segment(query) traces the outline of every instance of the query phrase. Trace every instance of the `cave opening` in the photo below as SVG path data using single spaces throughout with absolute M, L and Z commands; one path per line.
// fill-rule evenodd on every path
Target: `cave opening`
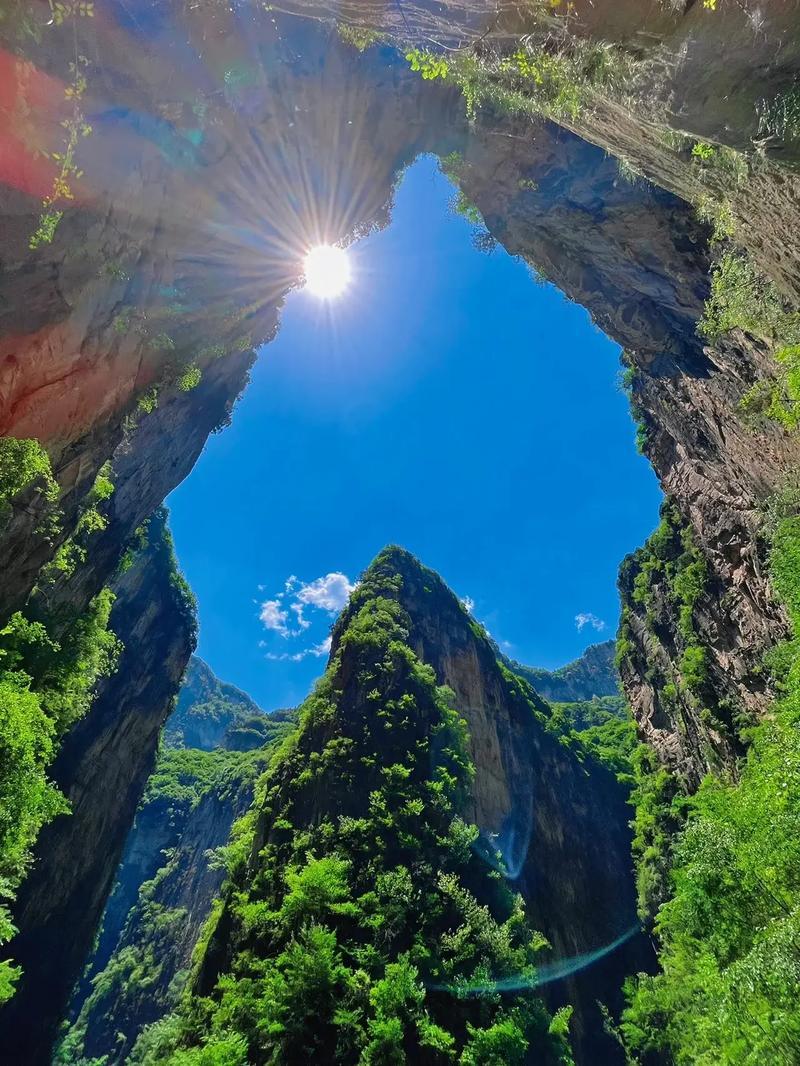
M 655 4 L 538 0 L 529 5 L 298 4 L 292 13 L 248 0 L 10 0 L 0 18 L 0 677 L 0 944 L 0 1045 L 14 1062 L 47 1066 L 66 1015 L 57 1066 L 323 1061 L 518 1062 L 575 1062 L 797 1060 L 797 790 L 797 673 L 800 416 L 797 260 L 798 38 L 791 5 L 732 0 Z
M 661 495 L 649 464 L 636 450 L 628 400 L 620 386 L 620 349 L 592 324 L 586 312 L 492 241 L 475 211 L 469 216 L 435 156 L 419 157 L 399 183 L 389 225 L 350 246 L 354 280 L 337 301 L 322 305 L 303 288 L 289 296 L 276 339 L 262 350 L 228 429 L 210 438 L 194 470 L 168 499 L 178 558 L 199 601 L 199 654 L 224 678 L 241 686 L 266 708 L 299 704 L 324 666 L 330 622 L 360 571 L 388 543 L 400 543 L 437 571 L 467 600 L 508 657 L 552 669 L 577 658 L 587 644 L 614 638 L 618 619 L 616 576 L 620 560 L 641 543 L 657 523 Z
M 635 446 L 636 426 L 621 382 L 620 349 L 592 323 L 587 312 L 495 242 L 437 157 L 423 154 L 408 166 L 395 187 L 388 223 L 349 246 L 352 282 L 337 300 L 321 303 L 304 287 L 288 295 L 276 337 L 260 353 L 225 432 L 210 437 L 193 471 L 167 500 L 179 563 L 198 599 L 199 643 L 189 687 L 204 669 L 242 689 L 263 709 L 300 706 L 325 668 L 331 648 L 330 631 L 364 568 L 388 543 L 399 544 L 442 575 L 506 660 L 531 665 L 543 689 L 547 672 L 581 659 L 588 646 L 598 645 L 609 666 L 618 620 L 618 561 L 637 546 L 657 523 L 661 494 L 651 468 Z M 631 955 L 620 955 L 640 931 L 622 895 L 599 905 L 600 918 L 584 914 L 580 929 L 552 934 L 555 947 L 537 975 L 556 1005 L 566 998 L 582 1004 L 579 1031 L 586 1048 L 609 1052 L 581 981 L 584 973 L 612 988 L 632 957 L 650 963 L 637 939 Z M 481 860 L 510 884 L 538 898 L 538 856 L 547 850 L 542 784 L 527 780 L 479 812 Z M 601 666 L 587 715 L 620 712 Z M 492 770 L 476 764 L 476 788 L 490 793 Z M 106 948 L 93 965 L 113 969 L 116 957 Z M 527 978 L 521 973 L 507 979 L 507 989 L 525 990 Z M 83 1024 L 97 1024 L 90 1001 Z M 473 996 L 490 991 L 477 982 Z

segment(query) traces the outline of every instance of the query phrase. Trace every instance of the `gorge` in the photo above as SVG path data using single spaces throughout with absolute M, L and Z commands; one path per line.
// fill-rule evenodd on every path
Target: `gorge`
M 13 1 L 1 20 L 0 522 L 3 723 L 0 729 L 0 879 L 9 909 L 0 926 L 9 961 L 0 967 L 0 1056 L 7 1062 L 49 1063 L 119 868 L 135 860 L 134 816 L 163 835 L 137 875 L 155 887 L 141 906 L 166 916 L 143 964 L 133 910 L 124 964 L 153 970 L 114 1014 L 85 983 L 59 1061 L 225 1064 L 280 1062 L 626 1062 L 798 1062 L 797 801 L 800 774 L 796 700 L 798 595 L 798 154 L 800 144 L 797 9 L 785 0 L 503 5 L 270 5 Z M 366 570 L 334 628 L 327 671 L 298 714 L 222 729 L 205 719 L 185 749 L 222 748 L 194 792 L 163 801 L 155 759 L 186 759 L 158 743 L 197 639 L 192 596 L 175 565 L 162 501 L 191 470 L 211 432 L 224 431 L 257 353 L 275 334 L 284 297 L 301 280 L 308 247 L 352 241 L 388 223 L 397 176 L 422 153 L 435 153 L 488 244 L 499 244 L 580 304 L 624 351 L 624 383 L 646 455 L 666 496 L 658 529 L 621 567 L 616 665 L 638 739 L 611 709 L 577 712 L 587 693 L 509 661 L 437 576 L 401 548 L 386 548 Z M 216 898 L 209 921 L 168 920 L 192 884 Z M 119 881 L 103 927 L 118 932 L 130 906 Z M 537 984 L 559 960 L 585 960 L 619 942 L 606 958 Z M 98 973 L 112 958 L 111 931 L 98 941 Z M 200 855 L 221 846 L 241 814 L 215 870 Z M 184 857 L 175 866 L 154 866 L 162 847 Z

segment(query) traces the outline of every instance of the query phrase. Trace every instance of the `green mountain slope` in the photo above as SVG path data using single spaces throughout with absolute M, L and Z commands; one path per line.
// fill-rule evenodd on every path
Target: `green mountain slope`
M 299 730 L 286 740 L 257 789 L 257 800 L 232 848 L 229 884 L 210 921 L 190 989 L 179 1012 L 142 1035 L 131 1062 L 256 1064 L 313 1061 L 349 1063 L 564 1063 L 572 1061 L 569 1042 L 613 1056 L 585 1005 L 598 995 L 572 984 L 579 1010 L 547 1008 L 538 987 L 563 952 L 611 941 L 627 928 L 633 906 L 624 793 L 593 756 L 574 752 L 547 729 L 549 707 L 497 659 L 488 639 L 438 577 L 399 548 L 382 551 L 365 575 L 335 627 L 329 668 L 301 710 Z

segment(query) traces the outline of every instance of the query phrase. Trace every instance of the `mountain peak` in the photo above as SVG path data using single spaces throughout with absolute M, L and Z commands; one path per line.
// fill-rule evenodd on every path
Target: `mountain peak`
M 622 692 L 615 664 L 615 641 L 609 640 L 604 642 L 591 645 L 575 660 L 553 671 L 527 666 L 511 659 L 506 659 L 507 664 L 515 673 L 524 678 L 546 699 L 556 702 L 575 702 L 589 700 L 594 697 L 617 696 Z

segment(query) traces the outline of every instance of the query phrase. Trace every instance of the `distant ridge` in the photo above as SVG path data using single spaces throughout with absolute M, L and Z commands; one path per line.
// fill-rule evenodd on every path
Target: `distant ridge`
M 605 696 L 616 696 L 622 694 L 614 661 L 615 641 L 609 640 L 588 647 L 578 659 L 554 671 L 527 666 L 511 659 L 505 659 L 509 668 L 529 682 L 544 699 L 557 702 L 577 702 Z

